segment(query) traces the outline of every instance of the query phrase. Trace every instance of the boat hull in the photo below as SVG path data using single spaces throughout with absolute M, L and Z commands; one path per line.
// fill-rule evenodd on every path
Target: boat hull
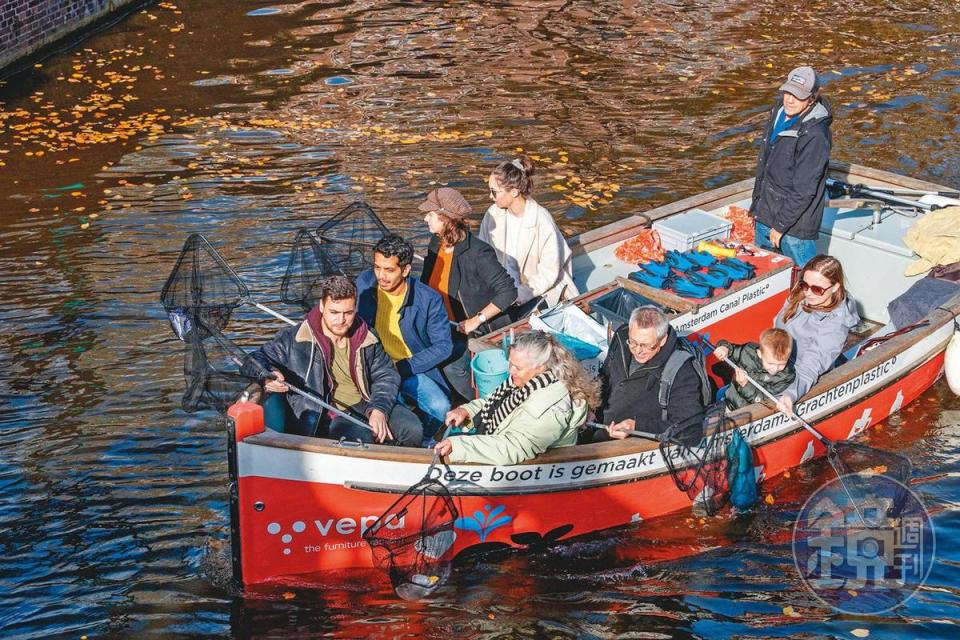
M 361 448 L 267 431 L 250 435 L 250 424 L 230 428 L 231 520 L 235 578 L 244 585 L 308 582 L 318 574 L 373 567 L 371 551 L 362 538 L 363 531 L 409 487 L 421 479 L 430 462 L 431 452 L 375 445 Z M 498 548 L 523 548 L 624 525 L 649 526 L 649 520 L 692 507 L 692 497 L 677 489 L 657 444 L 635 439 L 555 449 L 522 464 L 510 466 L 463 464 L 435 469 L 452 494 L 460 514 L 452 543 L 443 557 Z M 945 348 L 953 332 L 954 316 L 960 314 L 960 295 L 929 313 L 928 324 L 901 335 L 825 374 L 795 410 L 831 440 L 853 439 L 917 398 L 943 374 Z M 670 320 L 679 333 L 693 339 L 751 341 L 774 321 L 790 285 L 790 271 L 779 256 L 767 256 L 766 276 L 704 302 L 652 300 L 678 312 Z M 591 299 L 615 286 L 633 267 L 614 259 L 615 247 L 655 221 L 696 207 L 709 211 L 749 200 L 753 180 L 745 180 L 632 216 L 578 236 L 571 243 L 585 293 L 577 303 L 588 307 Z M 759 404 L 735 415 L 736 426 L 754 449 L 755 471 L 760 479 L 775 477 L 824 453 L 823 446 L 793 421 Z M 917 189 L 940 189 L 935 185 L 864 167 L 831 162 L 831 173 L 845 181 Z M 885 296 L 887 287 L 870 288 L 877 300 Z M 399 521 L 393 525 L 416 531 L 416 524 Z M 872 264 L 858 265 L 872 273 Z
M 361 534 L 397 498 L 398 493 L 421 478 L 427 467 L 428 453 L 417 462 L 349 456 L 335 450 L 328 452 L 270 446 L 268 435 L 248 438 L 237 445 L 239 539 L 243 581 L 247 584 L 277 581 L 329 570 L 372 567 L 372 555 Z M 601 445 L 593 445 L 598 455 L 564 462 L 530 463 L 512 466 L 454 465 L 434 471 L 452 491 L 460 516 L 449 558 L 472 548 L 523 547 L 643 521 L 691 507 L 691 497 L 677 489 L 657 448 L 610 456 Z M 951 332 L 948 324 L 902 351 L 804 401 L 797 408 L 826 436 L 834 440 L 855 437 L 916 398 L 943 374 L 943 351 Z M 737 427 L 754 447 L 757 477 L 770 478 L 824 453 L 821 443 L 780 414 L 770 414 Z M 399 522 L 397 527 L 414 527 L 413 523 Z

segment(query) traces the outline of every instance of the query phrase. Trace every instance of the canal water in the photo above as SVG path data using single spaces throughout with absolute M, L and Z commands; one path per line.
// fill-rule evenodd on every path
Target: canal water
M 916 489 L 932 513 L 938 537 L 937 564 L 916 597 L 889 615 L 851 616 L 829 611 L 803 588 L 788 544 L 793 517 L 807 496 L 832 476 L 818 464 L 763 485 L 763 503 L 753 516 L 700 519 L 685 514 L 544 551 L 466 563 L 434 602 L 413 604 L 397 600 L 385 580 L 361 576 L 323 588 L 235 594 L 226 587 L 227 485 L 224 428 L 212 415 L 181 412 L 182 355 L 159 306 L 158 293 L 187 234 L 202 231 L 235 267 L 258 301 L 277 302 L 287 246 L 297 227 L 312 225 L 357 198 L 369 202 L 387 222 L 423 243 L 426 235 L 414 206 L 435 185 L 455 185 L 482 212 L 489 169 L 522 148 L 539 166 L 536 196 L 569 235 L 751 175 L 757 134 L 780 80 L 790 68 L 807 62 L 823 72 L 826 93 L 835 108 L 834 157 L 960 188 L 960 9 L 956 3 L 919 0 L 786 3 L 770 0 L 456 2 L 175 0 L 159 3 L 7 80 L 0 90 L 0 637 L 174 637 L 306 638 L 323 636 L 498 637 L 956 637 L 959 611 L 960 404 L 941 383 L 869 436 L 870 444 L 902 451 L 915 461 Z M 270 319 L 244 309 L 231 324 L 250 344 L 279 327 Z

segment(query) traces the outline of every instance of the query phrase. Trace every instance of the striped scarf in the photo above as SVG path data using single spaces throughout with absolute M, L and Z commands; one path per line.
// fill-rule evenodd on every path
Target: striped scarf
M 533 377 L 523 387 L 514 387 L 509 376 L 485 401 L 475 419 L 478 433 L 493 433 L 506 418 L 534 392 L 551 384 L 558 379 L 553 373 L 548 371 Z

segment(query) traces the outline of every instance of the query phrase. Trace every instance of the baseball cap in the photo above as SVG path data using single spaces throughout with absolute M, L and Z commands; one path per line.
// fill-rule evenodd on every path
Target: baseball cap
M 779 88 L 780 91 L 787 92 L 801 100 L 806 100 L 819 89 L 819 81 L 816 73 L 813 68 L 806 66 L 802 66 L 794 69 L 788 74 L 787 79 Z

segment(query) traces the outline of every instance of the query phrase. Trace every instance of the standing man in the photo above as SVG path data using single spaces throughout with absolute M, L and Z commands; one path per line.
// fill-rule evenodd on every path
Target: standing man
M 273 373 L 272 379 L 265 380 L 266 391 L 277 393 L 287 393 L 287 380 L 317 395 L 340 410 L 368 422 L 372 430 L 365 429 L 331 412 L 325 411 L 300 395 L 287 394 L 287 431 L 303 435 L 337 439 L 341 438 L 406 446 L 420 446 L 422 437 L 422 427 L 417 417 L 397 400 L 401 377 L 376 335 L 356 313 L 357 289 L 346 276 L 333 276 L 324 282 L 320 301 L 300 325 L 284 328 L 269 342 L 248 356 Z M 260 368 L 248 362 L 240 371 L 247 375 L 255 374 Z
M 819 78 L 811 67 L 803 66 L 792 70 L 780 88 L 781 100 L 771 109 L 761 146 L 750 212 L 755 218 L 756 243 L 760 248 L 775 249 L 790 258 L 800 267 L 817 254 L 816 243 L 824 209 L 827 171 L 832 143 L 831 132 L 832 112 L 826 100 L 820 96 Z
M 356 281 L 359 293 L 358 315 L 375 330 L 387 354 L 394 362 L 401 377 L 400 394 L 408 402 L 412 403 L 429 417 L 424 430 L 424 439 L 430 439 L 442 424 L 451 407 L 447 384 L 438 367 L 452 355 L 452 341 L 449 321 L 441 294 L 411 276 L 413 245 L 397 235 L 390 235 L 379 241 L 374 250 L 374 268 L 361 273 Z

